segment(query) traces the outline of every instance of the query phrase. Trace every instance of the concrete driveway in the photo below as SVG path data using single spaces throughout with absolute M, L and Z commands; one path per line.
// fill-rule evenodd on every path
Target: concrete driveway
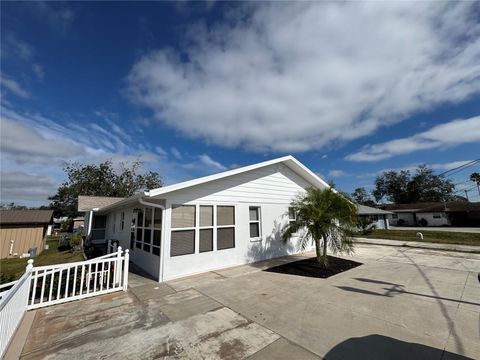
M 227 359 L 445 359 L 480 358 L 480 285 L 476 276 L 480 269 L 480 255 L 358 244 L 355 259 L 364 265 L 327 279 L 310 278 L 260 271 L 265 267 L 298 259 L 290 257 L 253 265 L 233 268 L 160 284 L 132 275 L 130 291 L 46 308 L 38 311 L 21 359 L 53 358 L 58 359 L 105 359 L 109 358 L 146 359 L 154 358 Z

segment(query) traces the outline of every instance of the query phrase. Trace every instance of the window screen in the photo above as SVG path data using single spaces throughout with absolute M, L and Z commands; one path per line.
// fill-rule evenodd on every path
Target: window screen
M 201 229 L 200 231 L 199 246 L 199 250 L 200 252 L 204 252 L 213 251 L 213 229 Z
M 195 230 L 185 230 L 181 231 L 171 231 L 171 256 L 175 256 L 189 254 L 193 254 L 195 250 Z
M 178 228 L 195 227 L 195 205 L 174 205 L 172 208 L 172 228 Z
M 235 246 L 235 241 L 234 236 L 235 228 L 231 227 L 233 228 L 218 228 L 217 231 L 217 249 L 219 250 L 223 249 L 234 248 Z
M 162 209 L 158 208 L 155 208 L 154 211 L 154 228 L 156 228 L 161 229 L 162 223 Z
M 259 223 L 250 223 L 250 238 L 258 238 L 260 236 Z
M 217 206 L 217 225 L 221 226 L 224 225 L 233 225 L 235 224 L 234 213 L 234 207 L 232 206 Z
M 213 226 L 213 206 L 200 206 L 200 226 L 202 227 L 209 226 Z

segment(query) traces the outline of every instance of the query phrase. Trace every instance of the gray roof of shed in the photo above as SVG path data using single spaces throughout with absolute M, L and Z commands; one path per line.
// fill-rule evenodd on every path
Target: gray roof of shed
M 0 210 L 0 224 L 48 224 L 51 222 L 53 214 L 53 210 Z

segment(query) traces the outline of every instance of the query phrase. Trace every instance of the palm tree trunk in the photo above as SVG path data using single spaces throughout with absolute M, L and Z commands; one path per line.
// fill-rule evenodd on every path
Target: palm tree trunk
M 316 251 L 316 253 L 317 259 L 320 265 L 325 268 L 328 267 L 327 250 L 327 238 L 325 234 L 318 239 L 315 239 Z M 321 239 L 323 239 L 323 250 L 322 248 Z

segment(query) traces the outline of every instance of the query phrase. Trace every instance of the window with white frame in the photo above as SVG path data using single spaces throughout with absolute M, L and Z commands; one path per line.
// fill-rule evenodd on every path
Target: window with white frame
M 136 227 L 134 231 L 135 248 L 140 249 L 148 253 L 158 256 L 160 255 L 162 218 L 162 209 L 158 208 L 146 207 L 144 208 L 136 209 Z M 132 225 L 135 226 L 135 222 L 132 218 Z
M 125 219 L 125 213 L 123 210 L 120 214 L 120 230 L 123 231 L 124 231 Z
M 398 219 L 398 214 L 394 213 L 392 215 L 392 219 Z
M 433 213 L 433 218 L 436 219 L 440 219 L 441 218 L 441 214 L 439 213 Z
M 296 222 L 296 213 L 294 208 L 293 207 L 289 207 L 288 210 L 288 222 L 290 226 Z M 293 233 L 292 235 L 297 235 L 297 233 Z
M 217 220 L 217 250 L 221 250 L 226 249 L 235 248 L 235 206 L 225 206 L 217 206 L 217 212 L 216 210 Z
M 210 205 L 200 205 L 199 208 L 199 253 L 213 251 L 213 239 L 214 227 L 213 229 L 214 221 L 213 217 L 214 213 L 214 207 Z
M 116 212 L 113 212 L 113 223 L 112 228 L 114 234 L 116 231 Z
M 260 218 L 261 214 L 260 211 L 260 207 L 256 206 L 252 206 L 250 207 L 249 208 L 249 225 L 250 239 L 253 240 L 257 240 L 261 238 L 261 222 Z
M 196 221 L 196 205 L 172 205 L 171 226 L 172 229 L 171 234 L 171 241 L 170 256 L 177 256 L 191 254 L 195 253 L 195 243 Z

